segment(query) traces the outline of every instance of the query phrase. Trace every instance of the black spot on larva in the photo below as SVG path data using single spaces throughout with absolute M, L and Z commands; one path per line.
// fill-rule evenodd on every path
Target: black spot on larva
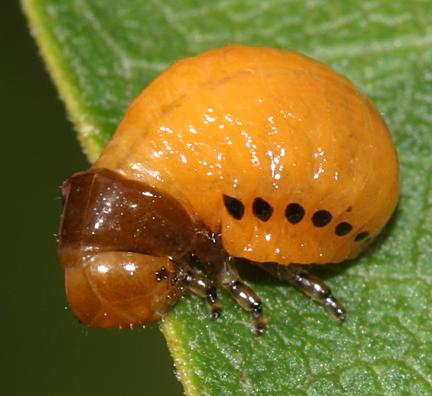
M 272 215 L 273 211 L 273 208 L 266 201 L 261 198 L 256 198 L 253 203 L 252 209 L 255 216 L 261 220 L 265 222 L 265 221 L 269 220 Z
M 168 273 L 166 268 L 164 267 L 163 266 L 160 270 L 155 273 L 156 281 L 159 282 L 168 278 Z
M 295 224 L 299 223 L 303 218 L 305 214 L 305 210 L 304 209 L 300 204 L 296 203 L 292 203 L 288 204 L 285 211 L 285 215 L 287 219 L 290 223 Z
M 353 211 L 352 210 L 352 207 L 350 206 L 349 206 L 346 211 L 349 212 Z
M 223 196 L 224 204 L 229 214 L 235 218 L 235 219 L 239 220 L 243 217 L 244 213 L 244 206 L 242 202 L 236 198 L 230 197 L 224 194 Z
M 336 225 L 335 231 L 336 235 L 341 236 L 343 236 L 349 233 L 352 229 L 352 225 L 346 222 L 342 222 Z
M 324 210 L 319 210 L 314 213 L 312 217 L 312 222 L 314 226 L 319 227 L 323 227 L 327 225 L 331 220 L 332 219 L 332 215 L 328 211 Z
M 355 238 L 355 241 L 359 241 L 363 240 L 369 236 L 369 232 L 365 231 L 358 233 Z

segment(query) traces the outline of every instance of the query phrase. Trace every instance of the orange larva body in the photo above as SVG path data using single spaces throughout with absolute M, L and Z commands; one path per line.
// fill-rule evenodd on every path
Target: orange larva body
M 396 152 L 386 125 L 369 100 L 357 91 L 349 81 L 322 64 L 292 51 L 232 45 L 177 62 L 152 82 L 132 103 L 112 139 L 89 171 L 74 175 L 62 186 L 65 206 L 60 232 L 59 257 L 65 268 L 68 299 L 74 312 L 84 322 L 95 327 L 122 326 L 146 323 L 159 319 L 186 289 L 206 298 L 212 316 L 216 318 L 220 307 L 211 281 L 195 272 L 187 263 L 190 254 L 198 258 L 207 273 L 228 291 L 242 307 L 252 312 L 256 333 L 262 333 L 266 324 L 259 297 L 243 283 L 233 265 L 235 258 L 247 259 L 286 281 L 326 307 L 341 321 L 346 313 L 324 283 L 304 270 L 302 264 L 327 264 L 356 257 L 383 227 L 395 209 L 399 194 L 399 172 Z
M 368 99 L 358 92 L 350 82 L 324 65 L 294 52 L 257 47 L 229 46 L 177 62 L 150 84 L 132 104 L 114 136 L 94 166 L 112 169 L 132 179 L 139 180 L 170 194 L 214 232 L 221 232 L 223 246 L 230 255 L 260 262 L 319 264 L 337 262 L 357 256 L 365 246 L 355 236 L 375 236 L 383 227 L 394 210 L 400 193 L 397 156 L 387 127 Z M 241 221 L 230 215 L 224 206 L 223 195 L 238 199 L 245 208 Z M 253 202 L 259 197 L 273 208 L 272 216 L 265 222 L 253 214 Z M 286 210 L 290 203 L 299 204 L 304 211 L 303 219 L 296 223 L 287 221 Z M 331 219 L 324 227 L 314 226 L 312 216 L 321 210 L 330 213 Z M 337 236 L 336 226 L 347 223 L 352 227 L 347 234 Z

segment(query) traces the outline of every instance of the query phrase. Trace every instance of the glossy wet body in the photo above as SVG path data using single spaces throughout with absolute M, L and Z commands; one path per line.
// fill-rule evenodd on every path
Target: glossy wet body
M 326 307 L 339 320 L 345 319 L 345 312 L 324 283 L 306 272 L 304 264 L 326 264 L 356 257 L 381 230 L 395 208 L 399 192 L 398 162 L 389 131 L 369 100 L 359 93 L 350 82 L 322 64 L 293 52 L 258 47 L 228 46 L 177 62 L 148 86 L 131 105 L 111 141 L 90 170 L 70 179 L 63 188 L 66 202 L 60 234 L 60 259 L 66 270 L 67 291 L 72 308 L 82 320 L 92 325 L 110 326 L 145 323 L 159 319 L 186 289 L 206 299 L 212 317 L 217 317 L 220 309 L 213 282 L 221 285 L 244 308 L 252 312 L 255 331 L 261 334 L 266 323 L 259 297 L 242 282 L 235 266 L 235 258 L 241 257 L 286 281 Z M 79 315 L 79 309 L 98 305 L 99 311 Z M 115 298 L 107 299 L 111 286 L 122 303 L 116 306 Z M 139 269 L 122 276 L 131 268 L 131 256 Z M 198 258 L 198 269 L 190 266 L 190 257 Z M 108 272 L 99 271 L 106 259 Z M 83 296 L 89 296 L 94 293 L 87 305 Z M 122 310 L 132 311 L 120 319 Z M 137 278 L 134 284 L 121 282 Z M 107 289 L 101 293 L 99 283 Z M 81 287 L 85 292 L 75 293 Z M 140 288 L 144 297 L 138 297 Z

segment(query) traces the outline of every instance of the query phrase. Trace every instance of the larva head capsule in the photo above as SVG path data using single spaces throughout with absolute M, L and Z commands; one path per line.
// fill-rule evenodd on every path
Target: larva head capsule
M 81 321 L 94 327 L 124 327 L 151 322 L 160 319 L 181 294 L 182 288 L 177 282 L 176 269 L 171 260 L 183 256 L 190 246 L 194 232 L 193 225 L 187 213 L 176 201 L 139 182 L 128 180 L 110 170 L 102 169 L 93 169 L 72 175 L 62 186 L 64 208 L 59 235 L 59 259 L 65 270 L 66 291 L 71 309 Z

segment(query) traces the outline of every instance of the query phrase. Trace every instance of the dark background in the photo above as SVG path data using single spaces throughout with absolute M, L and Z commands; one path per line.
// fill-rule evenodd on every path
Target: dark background
M 0 394 L 7 395 L 179 395 L 183 392 L 173 373 L 173 365 L 157 325 L 135 330 L 92 330 L 78 323 L 67 308 L 63 287 L 63 272 L 57 262 L 55 236 L 61 210 L 58 188 L 64 178 L 74 171 L 85 169 L 89 165 L 82 153 L 62 104 L 38 54 L 17 1 L 4 1 L 1 6 L 0 108 L 1 118 L 1 168 L 3 176 L 1 183 L 1 256 L 0 321 L 1 349 Z

